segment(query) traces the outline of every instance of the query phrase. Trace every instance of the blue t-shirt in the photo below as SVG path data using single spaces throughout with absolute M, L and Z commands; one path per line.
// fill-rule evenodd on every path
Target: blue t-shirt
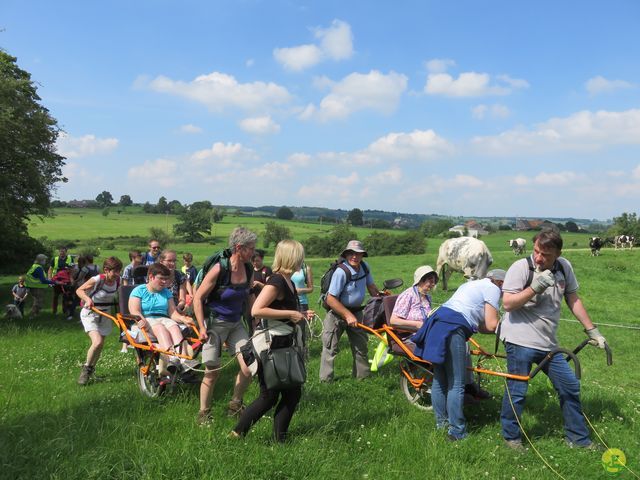
M 355 308 L 360 306 L 364 300 L 366 292 L 366 286 L 375 283 L 367 264 L 368 273 L 365 277 L 364 269 L 362 261 L 360 268 L 357 272 L 346 261 L 342 263 L 347 266 L 351 273 L 351 281 L 347 283 L 347 277 L 345 272 L 338 266 L 332 276 L 328 293 L 335 297 L 347 308 Z
M 306 269 L 306 266 L 302 266 L 304 267 L 291 275 L 291 280 L 294 285 L 298 291 L 302 288 L 307 288 L 307 281 L 305 273 L 303 269 Z M 300 304 L 305 305 L 309 304 L 308 298 L 306 293 L 299 293 L 298 297 Z
M 484 307 L 486 302 L 499 311 L 499 305 L 501 290 L 487 278 L 484 279 L 477 280 L 464 283 L 460 286 L 449 300 L 442 305 L 461 314 L 462 314 L 474 331 L 478 330 L 479 323 L 484 320 Z
M 135 287 L 129 296 L 140 298 L 141 302 L 141 307 L 143 316 L 148 317 L 168 317 L 168 302 L 173 299 L 172 292 L 166 288 L 158 292 L 152 292 L 147 289 L 147 284 L 143 284 Z

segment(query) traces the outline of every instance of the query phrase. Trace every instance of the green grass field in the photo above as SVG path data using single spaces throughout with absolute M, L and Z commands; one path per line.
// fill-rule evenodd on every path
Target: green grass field
M 328 385 L 318 383 L 320 342 L 312 342 L 309 376 L 299 409 L 291 424 L 291 442 L 283 447 L 270 442 L 271 418 L 263 418 L 244 440 L 235 441 L 225 438 L 235 422 L 224 415 L 236 367 L 225 369 L 214 394 L 215 424 L 208 428 L 197 427 L 198 387 L 184 387 L 159 400 L 150 400 L 140 395 L 134 378 L 135 366 L 132 354 L 121 354 L 114 334 L 109 338 L 96 372 L 103 380 L 83 388 L 75 384 L 89 342 L 80 325 L 51 315 L 50 308 L 35 319 L 0 322 L 0 346 L 4 360 L 0 369 L 1 461 L 0 479 L 52 478 L 57 479 L 163 479 L 186 478 L 234 479 L 382 479 L 437 478 L 546 479 L 639 478 L 627 470 L 613 476 L 603 470 L 600 453 L 570 450 L 563 443 L 562 420 L 557 398 L 542 373 L 531 382 L 523 426 L 543 458 L 560 474 L 554 474 L 532 450 L 520 455 L 504 447 L 500 434 L 499 412 L 504 384 L 496 377 L 483 377 L 484 385 L 495 397 L 465 410 L 471 434 L 468 440 L 451 444 L 434 427 L 433 414 L 413 408 L 402 395 L 397 360 L 367 380 L 358 382 L 349 377 L 351 357 L 345 336 L 336 366 L 337 382 Z M 585 414 L 607 445 L 625 451 L 628 467 L 640 475 L 640 426 L 640 374 L 637 369 L 638 355 L 640 252 L 605 249 L 598 258 L 589 257 L 586 235 L 566 234 L 564 254 L 573 264 L 581 286 L 580 293 L 590 313 L 614 351 L 614 365 L 607 368 L 603 351 L 588 346 L 579 356 L 583 367 L 582 396 Z M 112 214 L 105 220 L 99 213 L 79 215 L 75 211 L 31 226 L 32 236 L 87 240 L 98 237 L 145 236 L 150 226 L 165 227 L 166 216 L 134 215 Z M 386 278 L 402 277 L 407 285 L 417 265 L 435 262 L 440 241 L 430 238 L 425 256 L 371 257 L 369 262 L 378 285 Z M 232 228 L 241 222 L 260 233 L 264 219 L 229 217 L 214 227 L 218 244 L 172 244 L 178 252 L 191 250 L 199 261 L 221 246 Z M 483 238 L 494 255 L 494 266 L 507 268 L 515 258 L 506 245 L 515 232 L 503 232 Z M 578 323 L 563 321 L 560 328 L 561 343 L 570 348 L 586 338 Z M 325 226 L 288 222 L 294 237 L 301 240 L 325 230 Z M 114 239 L 117 248 L 102 250 L 101 257 L 117 253 L 124 261 L 129 240 Z M 331 259 L 309 259 L 317 281 Z M 6 303 L 15 277 L 0 277 L 2 298 Z M 492 350 L 494 336 L 475 335 L 482 344 Z M 451 295 L 437 288 L 433 300 L 440 304 Z M 462 276 L 453 274 L 451 290 L 462 282 Z M 254 384 L 246 397 L 250 402 L 258 392 Z M 487 364 L 504 369 L 503 361 Z M 562 318 L 572 318 L 565 307 Z M 370 340 L 370 356 L 376 343 Z M 310 301 L 315 305 L 317 288 Z

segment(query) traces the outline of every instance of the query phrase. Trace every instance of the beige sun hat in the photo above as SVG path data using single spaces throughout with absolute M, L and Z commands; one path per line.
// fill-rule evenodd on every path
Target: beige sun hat
M 428 265 L 424 265 L 417 268 L 414 273 L 414 279 L 413 286 L 417 285 L 426 275 L 430 273 L 434 273 L 436 278 L 437 279 L 438 279 L 438 275 L 432 267 Z
M 341 254 L 342 257 L 344 257 L 346 252 L 348 251 L 352 251 L 358 253 L 363 253 L 366 258 L 368 255 L 361 241 L 355 240 L 351 240 L 343 250 Z

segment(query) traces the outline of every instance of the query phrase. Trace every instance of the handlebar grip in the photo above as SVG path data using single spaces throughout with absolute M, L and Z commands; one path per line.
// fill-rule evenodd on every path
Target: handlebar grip
M 604 343 L 604 348 L 606 353 L 607 359 L 607 365 L 610 366 L 612 365 L 612 352 L 607 342 Z

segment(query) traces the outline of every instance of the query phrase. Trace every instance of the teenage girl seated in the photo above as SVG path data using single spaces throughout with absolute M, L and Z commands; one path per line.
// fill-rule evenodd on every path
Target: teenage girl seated
M 136 286 L 131 293 L 128 304 L 130 314 L 140 317 L 137 323 L 138 327 L 152 331 L 158 342 L 159 346 L 162 350 L 185 354 L 191 351 L 182 333 L 179 324 L 194 326 L 194 322 L 190 317 L 180 314 L 176 309 L 172 293 L 167 287 L 172 279 L 171 272 L 166 266 L 159 263 L 149 264 L 148 275 L 148 283 Z M 163 361 L 161 364 L 161 374 L 166 376 L 167 372 Z M 175 364 L 176 357 L 172 357 Z

